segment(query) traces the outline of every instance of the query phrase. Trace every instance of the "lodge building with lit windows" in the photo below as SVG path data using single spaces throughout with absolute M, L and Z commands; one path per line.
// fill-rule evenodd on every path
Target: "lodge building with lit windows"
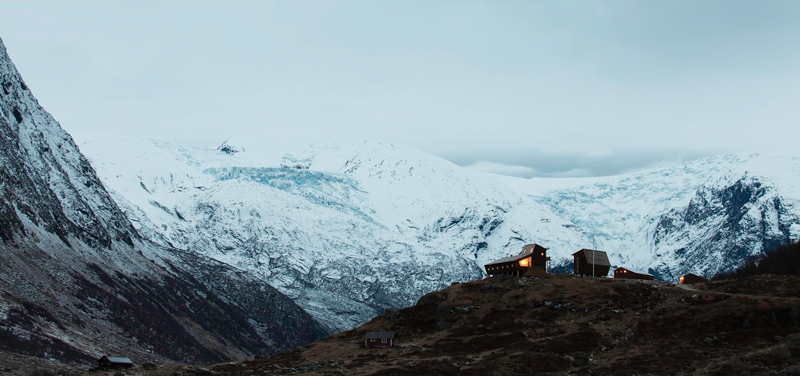
M 485 268 L 487 275 L 491 276 L 496 275 L 512 275 L 516 276 L 533 275 L 540 275 L 549 272 L 550 268 L 550 259 L 546 253 L 547 249 L 537 244 L 529 244 L 524 246 L 522 252 L 518 255 L 502 258 L 485 264 Z
M 649 280 L 654 280 L 655 276 L 647 273 L 636 272 L 636 271 L 624 267 L 620 267 L 615 269 L 613 274 L 615 279 L 628 279 Z

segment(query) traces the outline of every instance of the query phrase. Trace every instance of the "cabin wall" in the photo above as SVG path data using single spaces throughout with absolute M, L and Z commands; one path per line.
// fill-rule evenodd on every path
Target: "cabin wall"
M 117 363 L 103 362 L 104 363 L 99 363 L 99 368 L 104 370 L 123 369 L 127 369 L 132 368 L 132 364 L 121 364 Z
M 529 268 L 523 268 L 519 267 L 518 262 L 509 263 L 497 265 L 493 265 L 492 268 L 497 267 L 500 269 L 493 270 L 489 270 L 489 266 L 485 269 L 488 275 L 521 275 Z
M 681 283 L 684 284 L 692 284 L 705 282 L 707 281 L 703 278 L 698 276 L 692 275 L 685 275 L 683 280 Z
M 642 274 L 629 271 L 625 272 L 622 272 L 618 270 L 614 270 L 614 279 L 624 279 L 647 280 L 654 280 L 654 276 L 650 275 Z
M 390 347 L 394 345 L 394 339 L 387 339 L 387 343 L 383 343 L 381 339 L 365 339 L 367 348 L 368 347 Z
M 532 254 L 531 259 L 531 264 L 537 266 L 545 266 L 547 261 L 547 256 L 545 251 L 541 251 L 536 253 Z
M 580 275 L 591 276 L 593 271 L 592 265 L 586 258 L 584 254 L 574 255 L 574 274 Z M 594 270 L 595 276 L 600 276 L 602 277 L 607 276 L 611 266 L 605 266 L 595 265 Z

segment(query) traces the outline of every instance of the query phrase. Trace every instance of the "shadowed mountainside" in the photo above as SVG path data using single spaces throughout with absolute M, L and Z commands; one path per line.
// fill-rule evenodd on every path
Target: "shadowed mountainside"
M 800 275 L 800 243 L 794 242 L 790 242 L 774 249 L 749 261 L 732 272 L 719 274 L 714 277 L 714 280 L 735 279 L 762 274 L 785 275 L 792 275 L 796 276 Z
M 246 358 L 307 343 L 326 334 L 327 330 L 284 295 L 218 261 L 155 245 L 142 239 L 108 194 L 87 160 L 80 152 L 70 136 L 38 103 L 17 71 L 0 39 L 0 230 L 0 350 L 49 359 L 92 363 L 102 354 L 124 354 L 143 360 L 181 362 L 199 364 Z

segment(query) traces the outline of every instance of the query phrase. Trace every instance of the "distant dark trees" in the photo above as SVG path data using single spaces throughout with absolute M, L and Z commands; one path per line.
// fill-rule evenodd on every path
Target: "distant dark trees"
M 761 274 L 790 275 L 800 275 L 800 242 L 789 242 L 770 251 L 754 259 L 749 261 L 744 265 L 729 273 L 720 273 L 713 277 L 713 280 L 718 280 L 736 278 L 741 278 Z

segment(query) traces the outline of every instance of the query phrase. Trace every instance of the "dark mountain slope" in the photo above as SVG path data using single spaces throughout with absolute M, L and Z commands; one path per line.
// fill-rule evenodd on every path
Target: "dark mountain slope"
M 174 361 L 198 364 L 250 357 L 265 352 L 294 347 L 320 337 L 327 332 L 305 312 L 276 290 L 240 275 L 224 264 L 173 250 L 160 248 L 142 240 L 102 186 L 94 171 L 70 137 L 38 103 L 16 70 L 0 40 L 0 185 L 0 327 L 0 349 L 29 355 L 65 360 L 90 361 L 103 354 L 126 354 L 138 360 Z
M 800 276 L 800 243 L 791 241 L 781 246 L 777 247 L 758 257 L 753 259 L 729 273 L 722 273 L 715 276 L 713 280 L 719 280 L 745 277 L 763 274 L 784 275 L 789 275 Z
M 749 281 L 735 294 L 721 292 L 732 287 L 714 282 L 695 286 L 699 290 L 690 290 L 664 282 L 581 278 L 568 275 L 548 275 L 543 277 L 493 278 L 459 284 L 424 296 L 416 306 L 383 315 L 356 329 L 331 336 L 297 350 L 264 359 L 208 367 L 217 375 L 240 375 L 249 369 L 260 375 L 298 374 L 303 375 L 567 375 L 667 375 L 796 374 L 800 366 L 800 297 L 782 294 L 764 294 L 764 288 L 776 281 L 761 276 Z M 395 331 L 400 345 L 387 349 L 360 348 L 366 331 Z M 138 375 L 163 375 L 166 369 L 140 370 Z M 778 282 L 791 287 L 800 283 L 797 276 Z

